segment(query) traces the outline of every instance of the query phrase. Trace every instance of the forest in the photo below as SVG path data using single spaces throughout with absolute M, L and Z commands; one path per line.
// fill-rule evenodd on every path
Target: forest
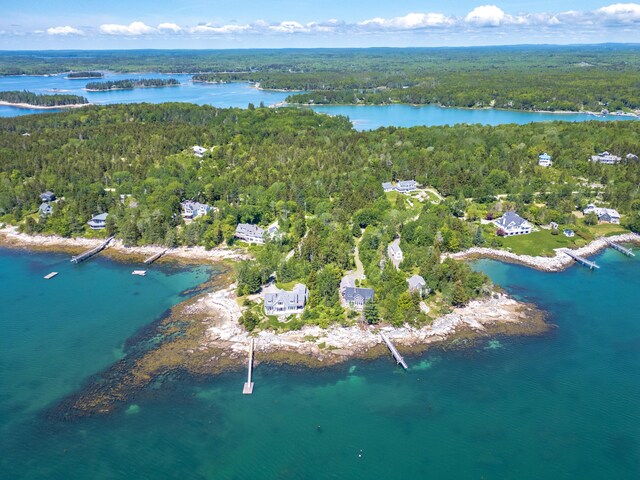
M 418 272 L 428 281 L 435 313 L 487 292 L 487 279 L 459 261 L 439 261 L 441 253 L 458 251 L 474 245 L 501 246 L 501 240 L 480 227 L 480 219 L 513 208 L 538 224 L 552 220 L 571 223 L 579 210 L 592 201 L 619 209 L 626 227 L 640 232 L 640 166 L 636 160 L 607 166 L 588 161 L 590 155 L 605 150 L 623 156 L 629 152 L 640 152 L 640 123 L 634 122 L 533 123 L 525 125 L 388 128 L 357 133 L 348 120 L 293 108 L 222 109 L 180 103 L 91 106 L 76 111 L 0 119 L 0 222 L 17 225 L 26 232 L 70 236 L 115 235 L 127 244 L 200 245 L 208 249 L 226 243 L 233 246 L 235 226 L 241 222 L 265 226 L 277 220 L 282 235 L 264 246 L 249 247 L 256 259 L 237 265 L 238 293 L 244 295 L 257 292 L 274 271 L 282 287 L 300 280 L 311 289 L 310 307 L 299 321 L 323 324 L 345 317 L 336 295 L 341 276 L 354 267 L 354 249 L 357 244 L 366 275 L 361 284 L 376 289 L 375 311 L 368 314 L 367 321 L 429 321 L 418 309 L 418 298 L 407 293 L 406 278 Z M 411 178 L 438 191 L 445 199 L 434 203 L 385 193 L 380 183 Z M 209 204 L 218 209 L 189 223 L 180 216 L 180 202 L 188 198 Z M 400 236 L 405 258 L 398 270 L 383 261 L 387 245 Z M 38 214 L 39 195 L 49 189 L 59 197 L 50 216 Z M 89 231 L 86 223 L 94 214 L 109 212 L 106 231 Z M 537 156 L 545 151 L 553 156 L 553 169 L 538 167 Z M 208 147 L 202 159 L 192 154 L 192 145 Z M 251 308 L 243 320 L 250 329 L 256 319 Z
M 632 111 L 640 109 L 640 53 L 634 45 L 605 44 L 581 46 L 531 46 L 432 48 L 313 49 L 253 50 L 160 50 L 73 52 L 0 52 L 0 73 L 5 75 L 58 73 L 76 69 L 127 72 L 154 71 L 164 73 L 180 72 L 194 74 L 194 81 L 222 82 L 243 81 L 258 83 L 263 88 L 304 92 L 289 98 L 292 103 L 314 103 L 383 104 L 396 102 L 414 104 L 437 104 L 470 108 L 491 107 L 525 110 L 610 111 Z
M 85 87 L 87 91 L 104 91 L 141 88 L 175 86 L 181 85 L 179 81 L 173 78 L 165 79 L 153 79 L 150 78 L 146 79 L 128 79 L 111 81 L 97 82 L 88 82 Z
M 67 78 L 70 79 L 80 79 L 99 78 L 103 78 L 104 76 L 105 75 L 101 72 L 95 71 L 80 71 L 76 72 L 70 72 L 67 74 Z
M 28 104 L 28 105 L 49 107 L 87 104 L 88 100 L 84 97 L 70 94 L 36 94 L 25 90 L 23 91 L 0 91 L 0 101 L 15 104 Z

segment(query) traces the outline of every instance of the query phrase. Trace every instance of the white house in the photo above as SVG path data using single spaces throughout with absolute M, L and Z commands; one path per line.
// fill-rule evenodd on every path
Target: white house
M 514 212 L 505 212 L 503 216 L 493 222 L 497 228 L 504 230 L 506 236 L 511 236 L 531 233 L 533 225 L 523 218 L 518 215 Z
M 195 145 L 197 146 L 193 146 L 192 149 L 194 153 L 195 156 L 199 157 L 203 157 L 204 153 L 208 150 L 206 148 L 199 146 Z
M 632 153 L 628 153 L 626 156 L 626 159 L 628 162 L 633 161 L 638 162 L 638 156 Z
M 539 158 L 538 163 L 540 166 L 547 167 L 551 166 L 553 163 L 551 157 L 546 152 L 540 155 L 539 154 Z
M 186 201 L 181 202 L 182 212 L 182 217 L 190 219 L 196 218 L 202 215 L 206 215 L 210 211 L 215 210 L 215 208 L 209 205 L 189 200 L 184 200 Z
M 383 182 L 382 185 L 384 192 L 389 192 L 394 190 L 394 187 L 392 183 L 390 182 Z
M 47 216 L 52 214 L 53 212 L 53 207 L 49 203 L 43 202 L 39 207 L 39 212 L 41 216 Z
M 400 238 L 396 239 L 392 242 L 392 243 L 388 245 L 387 253 L 388 253 L 389 258 L 398 262 L 402 261 L 403 257 L 403 253 L 399 246 L 400 242 Z
M 90 228 L 94 230 L 98 230 L 103 229 L 106 227 L 106 220 L 108 216 L 108 213 L 103 213 L 98 215 L 94 215 L 91 220 L 87 222 Z
M 596 155 L 591 156 L 591 161 L 595 163 L 608 164 L 606 165 L 616 164 L 621 161 L 621 157 L 611 154 L 607 151 L 606 151 Z
M 408 286 L 409 291 L 414 292 L 414 291 L 418 292 L 422 296 L 427 290 L 426 286 L 426 282 L 422 276 L 418 275 L 414 275 L 407 280 Z
M 264 293 L 264 307 L 266 315 L 285 315 L 302 313 L 305 305 L 309 297 L 309 292 L 306 286 L 302 284 L 296 284 L 292 291 L 281 290 L 279 289 L 274 292 Z
M 250 243 L 265 244 L 265 236 L 266 230 L 256 225 L 242 223 L 237 225 L 235 235 L 235 237 L 246 242 Z M 269 236 L 272 240 L 274 238 L 278 231 L 277 227 L 273 228 L 273 226 L 269 228 Z
M 405 181 L 401 181 L 397 182 L 395 189 L 400 193 L 408 193 L 416 190 L 417 188 L 417 182 L 414 180 L 409 180 Z
M 594 213 L 598 217 L 598 221 L 607 223 L 618 224 L 620 223 L 620 214 L 614 209 L 605 208 L 597 207 L 593 204 L 589 204 L 583 211 L 584 214 Z

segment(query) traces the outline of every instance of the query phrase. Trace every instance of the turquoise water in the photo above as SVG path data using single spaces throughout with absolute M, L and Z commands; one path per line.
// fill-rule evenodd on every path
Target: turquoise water
M 148 73 L 143 75 L 125 74 L 106 74 L 105 81 L 139 77 L 152 78 L 177 78 L 181 83 L 181 87 L 145 88 L 104 92 L 85 92 L 84 87 L 89 80 L 67 80 L 64 75 L 48 76 L 0 76 L 0 90 L 26 90 L 38 93 L 49 93 L 57 89 L 62 92 L 86 96 L 91 103 L 100 104 L 146 102 L 151 103 L 174 102 L 188 102 L 201 105 L 207 104 L 219 107 L 235 107 L 246 108 L 249 103 L 273 105 L 284 101 L 289 93 L 259 90 L 245 83 L 212 84 L 194 83 L 190 81 L 191 75 L 169 75 Z M 547 121 L 629 120 L 631 117 L 613 116 L 599 117 L 583 114 L 555 114 L 486 109 L 476 110 L 453 108 L 443 108 L 432 105 L 419 106 L 401 105 L 383 106 L 315 106 L 314 110 L 323 113 L 348 116 L 357 130 L 368 130 L 386 126 L 406 127 L 419 126 L 452 125 L 460 123 L 477 123 L 491 125 L 511 123 L 522 124 Z M 0 118 L 37 113 L 50 112 L 54 110 L 23 109 L 0 105 Z
M 640 377 L 639 258 L 630 259 L 612 250 L 596 257 L 601 269 L 594 273 L 578 266 L 556 275 L 486 260 L 474 264 L 515 295 L 544 307 L 556 328 L 540 338 L 489 338 L 465 349 L 434 350 L 407 359 L 412 370 L 402 373 L 389 358 L 317 370 L 260 365 L 256 370 L 254 395 L 242 396 L 243 371 L 200 380 L 176 376 L 134 398 L 129 406 L 110 415 L 66 422 L 45 415 L 42 406 L 73 390 L 88 375 L 103 368 L 120 355 L 123 340 L 140 325 L 151 320 L 161 308 L 153 308 L 134 326 L 123 314 L 110 313 L 114 301 L 95 306 L 110 321 L 92 326 L 76 317 L 72 322 L 56 321 L 59 311 L 74 314 L 61 299 L 79 300 L 65 291 L 76 273 L 67 272 L 46 284 L 39 276 L 65 258 L 45 255 L 30 257 L 0 256 L 3 287 L 2 344 L 2 424 L 13 418 L 0 437 L 2 478 L 92 479 L 167 478 L 208 479 L 318 479 L 423 478 L 446 479 L 637 479 L 640 475 Z M 89 262 L 83 274 L 86 298 L 102 298 L 91 290 L 99 278 L 112 278 L 129 305 L 131 290 L 130 268 L 108 262 Z M 75 353 L 87 338 L 94 353 Z M 162 296 L 141 287 L 139 299 Z M 43 338 L 63 327 L 66 334 L 44 342 Z M 38 302 L 47 319 L 30 316 Z M 51 296 L 45 288 L 59 289 Z

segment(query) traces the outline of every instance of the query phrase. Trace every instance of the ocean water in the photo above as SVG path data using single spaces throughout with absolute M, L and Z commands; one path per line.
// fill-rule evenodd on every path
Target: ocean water
M 259 90 L 246 83 L 208 84 L 191 82 L 191 75 L 180 74 L 172 75 L 148 73 L 138 75 L 108 73 L 103 80 L 116 80 L 130 78 L 175 78 L 181 82 L 180 87 L 144 88 L 103 92 L 86 92 L 83 87 L 91 80 L 67 80 L 64 75 L 46 76 L 0 76 L 0 90 L 25 90 L 45 94 L 57 90 L 67 93 L 85 96 L 91 102 L 97 104 L 131 103 L 144 102 L 152 103 L 173 102 L 187 102 L 201 105 L 206 104 L 218 107 L 233 107 L 246 108 L 250 102 L 257 106 L 262 102 L 268 106 L 283 102 L 289 93 Z M 406 105 L 389 105 L 385 106 L 313 106 L 315 111 L 332 115 L 341 115 L 349 117 L 357 130 L 371 130 L 380 127 L 393 126 L 400 127 L 450 125 L 461 123 L 495 125 L 511 123 L 522 124 L 547 121 L 630 120 L 630 117 L 618 116 L 597 117 L 585 114 L 559 114 L 486 109 L 475 110 L 456 108 L 443 108 L 433 105 L 414 106 Z M 25 109 L 0 105 L 0 117 L 10 117 L 29 114 L 51 112 L 55 110 Z
M 197 279 L 184 272 L 132 280 L 129 267 L 98 259 L 46 283 L 39 275 L 65 259 L 55 255 L 0 256 L 3 290 L 0 419 L 0 477 L 15 479 L 144 479 L 167 478 L 204 479 L 368 479 L 372 478 L 503 479 L 636 479 L 640 477 L 640 368 L 639 258 L 627 258 L 612 250 L 595 257 L 602 268 L 595 273 L 577 265 L 562 273 L 548 274 L 492 261 L 478 261 L 474 265 L 519 298 L 539 304 L 557 327 L 541 337 L 504 337 L 485 339 L 464 348 L 435 349 L 407 358 L 411 371 L 401 372 L 390 358 L 353 362 L 320 370 L 262 365 L 256 367 L 254 395 L 242 396 L 243 370 L 202 379 L 175 376 L 131 399 L 129 405 L 109 415 L 66 421 L 45 415 L 48 407 L 121 355 L 122 341 L 139 326 L 154 319 L 163 306 L 176 300 L 177 275 L 189 284 Z M 76 274 L 83 275 L 84 298 L 96 298 L 92 285 L 112 284 L 127 304 L 144 303 L 150 310 L 135 322 L 123 312 L 114 313 L 114 301 L 94 305 L 106 322 L 91 323 L 71 309 L 61 299 L 79 300 L 66 292 Z M 132 282 L 165 280 L 163 293 L 141 286 L 139 298 L 131 302 Z M 146 295 L 163 301 L 151 309 Z M 66 335 L 50 336 L 63 327 Z M 114 295 L 114 290 L 97 298 Z M 55 295 L 45 292 L 56 287 Z

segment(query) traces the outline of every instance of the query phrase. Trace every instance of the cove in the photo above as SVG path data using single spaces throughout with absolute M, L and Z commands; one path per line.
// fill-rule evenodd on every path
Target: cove
M 40 273 L 67 260 L 63 255 L 10 255 L 11 271 L 2 263 L 3 305 L 10 312 L 0 320 L 3 332 L 17 331 L 0 348 L 0 363 L 3 367 L 2 424 L 0 470 L 7 479 L 164 478 L 169 471 L 173 477 L 196 479 L 279 478 L 283 479 L 378 478 L 520 478 L 636 479 L 640 474 L 640 377 L 640 323 L 637 319 L 640 260 L 609 250 L 593 257 L 601 267 L 596 273 L 577 266 L 553 275 L 486 259 L 473 264 L 518 298 L 536 303 L 557 327 L 542 337 L 482 339 L 476 343 L 431 350 L 417 356 L 408 356 L 409 372 L 398 369 L 389 357 L 371 361 L 351 361 L 336 367 L 314 370 L 261 364 L 255 371 L 253 396 L 241 395 L 245 372 L 230 372 L 216 377 L 194 378 L 172 375 L 162 379 L 115 413 L 67 422 L 43 415 L 49 402 L 77 386 L 89 374 L 120 355 L 112 352 L 135 327 L 118 312 L 99 324 L 86 324 L 88 300 L 81 311 L 61 301 L 64 297 L 78 307 L 78 294 L 64 294 L 74 274 L 82 274 L 87 298 L 100 301 L 100 289 L 123 282 L 119 292 L 124 302 L 131 294 L 130 267 L 97 258 L 86 264 L 85 271 L 64 272 L 43 287 Z M 78 336 L 91 339 L 94 353 L 79 357 L 73 353 Z M 61 312 L 75 316 L 57 326 L 54 318 Z M 34 354 L 55 360 L 29 366 Z M 60 370 L 66 370 L 62 380 L 52 382 Z M 153 321 L 153 311 L 138 323 Z M 113 282 L 96 282 L 108 274 Z M 51 338 L 62 327 L 67 334 Z M 121 332 L 113 339 L 110 328 Z M 44 288 L 59 289 L 48 294 Z M 178 300 L 172 295 L 165 302 Z

